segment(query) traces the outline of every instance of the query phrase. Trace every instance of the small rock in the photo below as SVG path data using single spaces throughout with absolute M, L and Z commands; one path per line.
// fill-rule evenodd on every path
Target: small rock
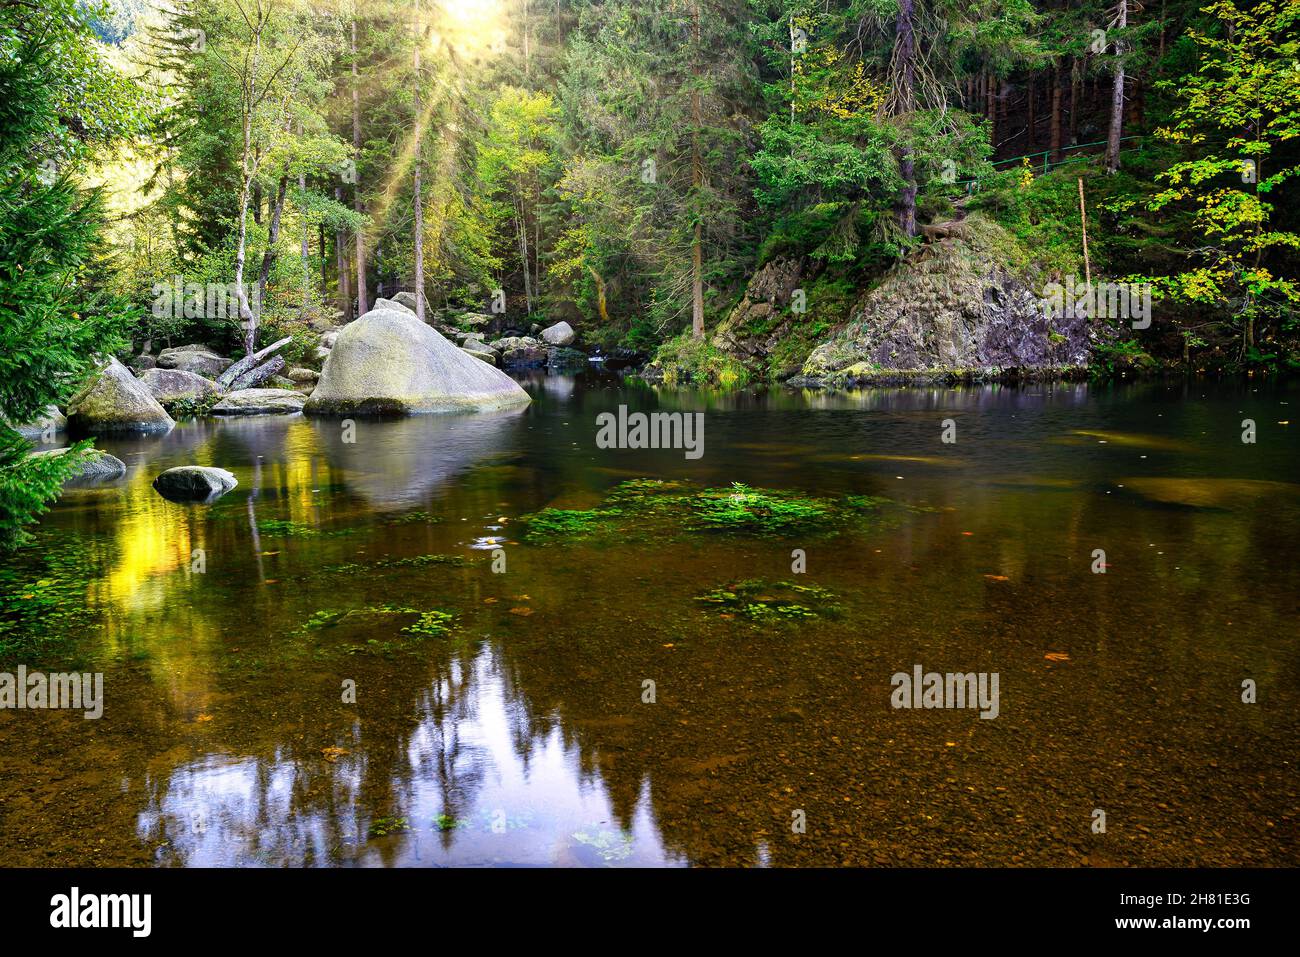
M 320 373 L 310 369 L 301 367 L 290 368 L 287 374 L 287 379 L 294 383 L 301 384 L 309 384 L 314 383 L 319 380 Z

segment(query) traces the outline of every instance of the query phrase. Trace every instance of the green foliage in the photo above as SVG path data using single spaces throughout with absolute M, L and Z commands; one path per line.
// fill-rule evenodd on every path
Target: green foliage
M 685 381 L 734 387 L 744 385 L 751 377 L 749 370 L 742 364 L 704 340 L 695 338 L 688 331 L 662 344 L 656 352 L 653 360 L 654 364 L 664 369 L 666 381 L 671 383 Z
M 1169 125 L 1158 130 L 1164 139 L 1184 146 L 1191 157 L 1173 165 L 1157 177 L 1167 187 L 1149 203 L 1153 211 L 1181 205 L 1193 209 L 1198 263 L 1167 276 L 1151 277 L 1163 294 L 1177 302 L 1210 306 L 1228 312 L 1242 330 L 1243 357 L 1263 355 L 1255 349 L 1261 323 L 1293 314 L 1300 306 L 1300 279 L 1292 271 L 1300 256 L 1300 232 L 1273 225 L 1280 201 L 1294 198 L 1300 160 L 1290 142 L 1300 136 L 1300 0 L 1257 0 L 1246 7 L 1220 0 L 1203 8 L 1212 21 L 1209 30 L 1192 29 L 1187 34 L 1200 51 L 1200 66 L 1194 74 L 1163 84 L 1177 91 L 1179 101 Z
M 90 149 L 138 130 L 140 105 L 136 88 L 103 61 L 99 42 L 87 24 L 85 10 L 66 0 L 36 6 L 8 4 L 0 8 L 0 550 L 23 541 L 22 527 L 42 514 L 78 461 L 78 454 L 29 459 L 30 446 L 3 422 L 27 423 L 49 404 L 65 401 L 97 366 L 101 356 L 122 346 L 121 332 L 131 321 L 130 311 L 96 288 L 93 266 L 103 218 L 99 195 L 81 191 L 62 165 L 82 159 Z

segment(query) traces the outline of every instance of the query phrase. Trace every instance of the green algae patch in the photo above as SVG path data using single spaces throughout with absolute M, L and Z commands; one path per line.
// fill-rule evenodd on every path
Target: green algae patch
M 808 498 L 789 492 L 753 489 L 741 483 L 733 483 L 730 489 L 710 489 L 689 497 L 686 502 L 692 513 L 688 521 L 688 528 L 768 534 L 801 531 L 831 518 L 835 505 L 831 500 Z
M 532 543 L 584 537 L 607 525 L 608 521 L 621 515 L 623 510 L 615 508 L 584 510 L 546 508 L 520 519 L 528 526 L 524 538 Z
M 335 649 L 338 653 L 349 654 L 375 653 L 389 655 L 405 650 L 411 643 L 426 639 L 447 636 L 455 630 L 457 617 L 455 613 L 437 609 L 424 610 L 393 603 L 348 609 L 323 609 L 315 612 L 293 633 L 298 639 L 315 635 L 318 639 L 326 632 L 339 628 L 344 634 L 362 627 L 371 636 L 362 644 L 346 645 Z M 372 636 L 385 622 L 407 616 L 415 616 L 415 620 L 397 629 L 393 639 L 385 641 Z M 324 649 L 316 648 L 317 653 L 325 653 Z
M 298 576 L 298 580 L 305 580 L 318 576 L 363 573 L 378 569 L 403 568 L 423 568 L 433 566 L 465 568 L 481 563 L 482 559 L 443 553 L 431 553 L 411 556 L 379 559 L 369 562 L 350 562 L 324 565 L 305 575 Z
M 521 519 L 528 528 L 523 539 L 535 544 L 586 539 L 613 541 L 672 541 L 691 535 L 710 534 L 753 536 L 808 536 L 829 535 L 887 522 L 912 509 L 882 497 L 859 495 L 815 498 L 796 491 L 756 488 L 738 482 L 723 488 L 703 488 L 683 481 L 642 478 L 628 480 L 612 488 L 598 508 L 579 510 L 547 508 Z
M 743 619 L 754 622 L 791 622 L 810 619 L 837 617 L 841 611 L 833 592 L 819 586 L 798 584 L 788 581 L 770 582 L 754 579 L 729 584 L 696 597 L 695 601 L 718 611 L 722 617 Z

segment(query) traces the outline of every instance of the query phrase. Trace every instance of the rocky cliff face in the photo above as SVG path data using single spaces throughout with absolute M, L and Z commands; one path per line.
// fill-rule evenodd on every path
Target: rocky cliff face
M 764 265 L 749 282 L 743 298 L 716 329 L 710 344 L 757 374 L 766 367 L 771 357 L 792 334 L 792 328 L 802 317 L 790 310 L 792 296 L 803 280 L 805 268 L 802 260 L 779 258 Z
M 989 378 L 1010 375 L 1048 376 L 1068 374 L 1086 366 L 1093 341 L 1087 318 L 1052 318 L 1040 297 L 1040 281 L 1004 229 L 976 215 L 929 230 L 930 242 L 894 268 L 853 306 L 844 324 L 810 354 L 792 385 L 841 386 L 863 382 L 962 377 Z

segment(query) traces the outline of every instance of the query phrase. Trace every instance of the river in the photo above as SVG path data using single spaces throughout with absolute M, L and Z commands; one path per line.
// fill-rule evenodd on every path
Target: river
M 596 372 L 523 379 L 535 402 L 514 414 L 355 422 L 277 416 L 184 422 L 167 436 L 100 441 L 130 467 L 122 481 L 67 491 L 36 531 L 37 543 L 3 562 L 9 639 L 39 642 L 4 664 L 103 672 L 103 718 L 56 710 L 0 710 L 0 863 L 7 865 L 791 866 L 806 865 L 1299 865 L 1300 607 L 1300 390 L 1264 383 L 1167 382 L 876 389 L 845 393 L 656 389 Z M 655 510 L 657 489 L 687 496 L 739 483 L 735 503 L 777 489 L 832 508 L 807 526 L 703 528 L 680 502 Z M 618 409 L 704 413 L 704 451 L 597 448 L 597 415 Z M 968 708 L 893 708 L 894 674 L 927 671 L 998 675 L 997 717 Z M 210 505 L 172 504 L 149 484 L 162 469 L 188 463 L 231 469 L 240 485 Z M 549 507 L 590 524 L 544 536 L 524 518 Z M 1242 442 L 1243 419 L 1255 421 L 1256 442 Z

